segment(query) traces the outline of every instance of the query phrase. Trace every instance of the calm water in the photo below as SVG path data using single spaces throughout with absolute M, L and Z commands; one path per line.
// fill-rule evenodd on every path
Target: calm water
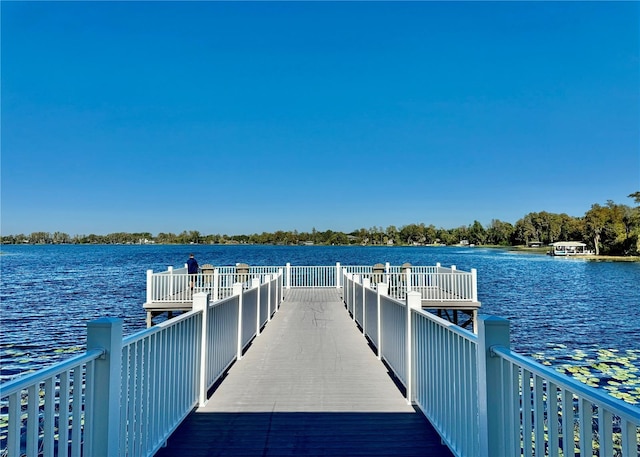
M 478 269 L 478 295 L 482 305 L 481 312 L 511 319 L 513 346 L 516 350 L 558 363 L 576 359 L 576 354 L 592 354 L 605 349 L 620 354 L 629 354 L 637 369 L 640 363 L 640 263 L 614 262 L 594 262 L 479 248 L 432 247 L 213 246 L 2 246 L 0 288 L 0 379 L 5 380 L 21 372 L 41 367 L 81 349 L 85 345 L 87 321 L 103 316 L 124 318 L 125 335 L 145 328 L 145 314 L 142 307 L 145 299 L 146 270 L 163 271 L 169 266 L 182 267 L 192 251 L 200 264 L 227 265 L 243 262 L 254 265 L 331 265 L 338 261 L 345 265 L 371 264 L 389 262 L 395 266 L 407 262 L 417 265 L 455 265 L 462 270 Z

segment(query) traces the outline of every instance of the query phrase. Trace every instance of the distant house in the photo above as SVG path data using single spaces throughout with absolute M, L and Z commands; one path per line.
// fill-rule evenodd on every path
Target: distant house
M 581 242 L 571 241 L 562 241 L 560 242 L 550 243 L 551 248 L 548 254 L 555 256 L 570 256 L 589 255 L 593 253 L 591 251 L 586 249 L 586 244 Z

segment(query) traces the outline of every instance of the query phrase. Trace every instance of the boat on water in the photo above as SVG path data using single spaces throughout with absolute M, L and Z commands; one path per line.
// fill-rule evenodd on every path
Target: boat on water
M 586 249 L 586 244 L 581 242 L 573 241 L 563 241 L 559 242 L 549 243 L 550 248 L 549 255 L 556 256 L 572 256 L 591 255 L 594 253 L 590 250 Z

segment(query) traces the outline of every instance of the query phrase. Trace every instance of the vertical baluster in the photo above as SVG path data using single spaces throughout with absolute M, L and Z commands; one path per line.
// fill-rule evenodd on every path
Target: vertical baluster
M 534 413 L 535 423 L 534 427 L 535 435 L 535 442 L 536 456 L 542 455 L 540 453 L 541 451 L 544 456 L 545 442 L 545 432 L 544 428 L 545 424 L 545 420 L 544 396 L 543 381 L 542 377 L 536 375 L 534 378 Z
M 580 397 L 578 398 L 579 428 L 580 450 L 582 455 L 589 456 L 593 454 L 592 449 L 592 406 L 590 401 Z
M 65 371 L 60 374 L 59 381 L 59 400 L 58 423 L 58 438 L 57 453 L 58 457 L 68 457 L 69 435 L 69 418 L 70 396 L 69 375 L 69 371 Z
M 44 412 L 43 435 L 43 455 L 53 457 L 54 453 L 54 444 L 55 412 L 56 400 L 55 383 L 55 379 L 53 376 L 46 379 L 44 385 Z
M 522 414 L 521 435 L 524 457 L 532 457 L 532 436 L 534 428 L 532 421 L 532 407 L 531 382 L 532 374 L 529 370 L 523 369 L 522 372 L 521 382 Z M 534 380 L 533 399 L 533 403 L 535 404 L 537 396 L 539 393 L 535 387 L 535 382 Z M 537 420 L 536 422 L 536 431 L 537 429 Z M 537 451 L 535 456 L 538 456 Z
M 613 455 L 613 435 L 612 431 L 613 425 L 613 414 L 601 405 L 598 409 L 598 430 L 600 451 L 600 455 L 603 456 Z
M 549 457 L 558 457 L 559 453 L 558 422 L 558 391 L 557 387 L 554 383 L 547 381 L 547 407 L 548 441 L 548 453 Z
M 80 437 L 82 432 L 83 410 L 82 401 L 83 403 L 83 390 L 82 383 L 83 371 L 82 367 L 77 367 L 73 369 L 72 378 L 72 387 L 73 391 L 72 396 L 71 433 L 71 457 L 80 457 L 82 449 Z M 92 361 L 85 366 L 85 369 L 93 364 Z
M 637 451 L 638 442 L 637 439 L 637 427 L 631 422 L 630 422 L 624 418 L 621 418 L 620 423 L 621 426 L 622 454 L 624 457 L 629 456 L 633 456 Z
M 37 455 L 39 434 L 39 401 L 40 385 L 36 384 L 27 388 L 27 424 L 26 447 L 26 454 L 29 456 L 33 456 Z
M 131 443 L 134 438 L 134 433 L 132 429 L 133 403 L 134 397 L 132 384 L 136 374 L 132 370 L 133 358 L 131 344 L 123 347 L 122 356 L 123 369 L 121 379 L 121 397 L 120 420 L 120 449 L 128 455 L 131 455 Z
M 18 456 L 22 454 L 20 449 L 21 443 L 20 437 L 22 426 L 21 402 L 22 390 L 9 396 L 8 410 L 9 416 L 7 444 L 8 456 Z
M 143 415 L 145 407 L 144 395 L 146 390 L 145 385 L 147 381 L 144 370 L 145 370 L 145 362 L 144 355 L 145 339 L 143 338 L 136 343 L 136 397 L 136 405 L 135 409 L 136 413 L 135 430 L 137 445 L 137 455 L 144 455 L 144 440 L 145 436 L 144 415 Z
M 574 422 L 573 399 L 572 393 L 565 389 L 562 389 L 562 423 L 563 445 L 563 456 L 569 456 L 574 453 Z

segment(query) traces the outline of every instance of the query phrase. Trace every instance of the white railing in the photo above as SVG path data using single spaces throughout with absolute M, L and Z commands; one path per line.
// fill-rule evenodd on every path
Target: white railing
M 212 303 L 206 293 L 195 293 L 192 311 L 123 339 L 121 319 L 104 318 L 89 322 L 87 330 L 87 352 L 51 367 L 0 385 L 0 402 L 7 425 L 0 423 L 1 455 L 5 457 L 22 456 L 152 456 L 196 405 L 205 403 L 207 391 L 234 361 L 241 358 L 244 349 L 276 311 L 282 296 L 282 275 L 265 275 L 262 281 L 254 281 L 248 290 L 244 290 L 242 284 L 235 284 L 235 295 Z
M 442 302 L 452 301 L 459 302 L 477 302 L 477 273 L 474 268 L 469 272 L 457 270 L 455 265 L 449 268 L 443 267 L 438 263 L 434 266 L 392 266 L 386 263 L 383 270 L 375 270 L 370 266 L 343 266 L 343 271 L 347 273 L 356 274 L 360 277 L 369 279 L 373 290 L 380 283 L 386 283 L 389 296 L 399 299 L 405 299 L 407 291 L 420 291 L 422 300 Z
M 368 279 L 345 272 L 343 296 L 346 308 L 374 346 L 379 358 L 385 362 L 406 389 L 407 400 L 419 407 L 435 428 L 454 455 L 487 457 L 500 456 L 566 456 L 637 457 L 640 453 L 640 409 L 542 365 L 509 349 L 509 321 L 491 316 L 484 316 L 479 319 L 479 329 L 476 335 L 421 309 L 421 293 L 409 291 L 404 301 L 388 297 L 382 287 L 375 291 L 368 284 Z
M 479 421 L 474 419 L 479 417 L 478 394 L 478 374 L 477 355 L 478 339 L 476 335 L 453 324 L 421 310 L 411 310 L 411 349 L 413 357 L 413 387 L 414 401 L 429 419 L 441 436 L 443 440 L 456 455 L 465 456 L 483 455 L 479 451 Z
M 248 266 L 241 264 L 234 266 L 221 266 L 189 276 L 184 268 L 173 270 L 170 266 L 168 271 L 160 273 L 147 272 L 147 303 L 191 303 L 194 292 L 208 292 L 214 301 L 233 295 L 233 284 L 240 282 L 247 288 L 253 278 L 266 276 L 283 272 L 282 279 L 284 288 L 342 288 L 341 280 L 343 273 L 357 274 L 362 278 L 369 279 L 372 289 L 376 288 L 378 283 L 386 283 L 389 296 L 404 300 L 408 291 L 419 291 L 423 300 L 439 302 L 470 302 L 477 303 L 477 276 L 475 268 L 468 272 L 457 270 L 454 265 L 449 268 L 443 267 L 438 263 L 434 266 L 392 266 L 388 263 L 384 265 L 384 269 L 375 269 L 371 266 L 342 266 L 338 263 L 330 266 L 293 266 L 288 262 L 284 267 L 274 266 Z
M 595 453 L 600 456 L 640 456 L 640 410 L 635 407 L 520 355 L 503 346 L 493 346 L 491 350 L 499 376 L 498 381 L 501 393 L 492 406 L 499 414 L 498 418 L 504 429 L 501 450 L 506 454 L 520 451 L 521 445 L 525 456 L 532 456 L 535 449 L 544 449 L 548 455 L 574 455 L 575 449 L 579 449 L 581 456 L 591 456 Z
M 235 271 L 237 267 L 222 267 L 216 268 L 211 272 L 200 272 L 191 276 L 181 269 L 178 273 L 169 266 L 170 270 L 156 274 L 151 270 L 147 270 L 147 303 L 192 303 L 194 293 L 203 292 L 210 294 L 212 301 L 223 299 L 233 295 L 233 284 L 242 283 L 244 288 L 248 290 L 251 280 L 257 278 L 262 280 L 266 277 L 279 273 L 284 267 L 252 267 L 249 273 Z
M 338 283 L 337 278 L 337 272 L 340 268 L 338 263 L 336 266 L 293 266 L 287 263 L 285 267 L 285 275 L 284 279 L 286 288 L 336 288 Z
M 205 379 L 204 384 L 208 390 L 224 373 L 235 360 L 238 350 L 238 330 L 239 308 L 240 295 L 235 295 L 213 303 L 208 308 L 207 320 L 206 347 L 216 349 L 207 353 L 205 363 L 206 369 L 204 373 Z M 204 403 L 204 397 L 199 400 Z
M 15 456 L 35 456 L 40 455 L 81 456 L 83 443 L 91 444 L 91 437 L 89 432 L 95 425 L 93 419 L 95 389 L 91 389 L 95 375 L 95 361 L 105 355 L 104 349 L 93 349 L 33 374 L 7 382 L 0 387 L 0 395 L 4 430 L 0 430 L 0 455 Z
M 119 409 L 120 413 L 119 447 L 120 455 L 135 456 L 145 456 L 158 450 L 166 440 L 167 433 L 171 433 L 182 421 L 197 403 L 199 398 L 198 373 L 201 347 L 202 312 L 190 312 L 169 320 L 147 330 L 125 338 L 122 344 L 120 399 Z

